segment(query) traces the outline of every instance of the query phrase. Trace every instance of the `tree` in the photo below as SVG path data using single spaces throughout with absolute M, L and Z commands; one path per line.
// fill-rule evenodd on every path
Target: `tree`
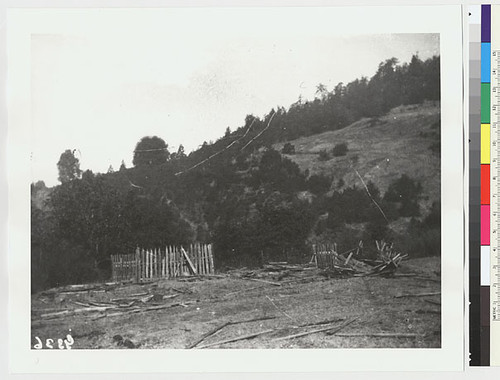
M 324 194 L 325 192 L 329 191 L 332 181 L 329 177 L 319 174 L 318 175 L 314 174 L 308 178 L 307 183 L 307 187 L 310 191 L 316 195 Z
M 348 148 L 346 143 L 338 143 L 340 144 L 336 144 L 332 151 L 333 156 L 335 157 L 344 156 L 347 154 Z
M 119 170 L 119 171 L 123 171 L 127 169 L 126 168 L 124 160 L 122 160 Z
M 288 154 L 290 155 L 295 154 L 295 146 L 292 144 L 288 142 L 286 143 L 285 143 L 283 147 L 281 152 L 284 154 Z
M 423 189 L 421 183 L 413 179 L 404 173 L 400 178 L 391 183 L 387 191 L 384 196 L 385 201 L 398 203 L 399 205 L 398 211 L 401 216 L 415 216 L 420 215 L 419 202 Z
M 318 160 L 321 161 L 328 161 L 330 158 L 329 154 L 327 153 L 325 149 L 323 149 L 319 151 L 319 155 Z
M 321 83 L 320 83 L 316 86 L 316 90 L 315 95 L 318 95 L 322 98 L 320 99 L 324 99 L 327 97 L 328 93 L 327 86 Z
M 186 158 L 185 150 L 182 144 L 178 146 L 179 147 L 175 157 L 177 159 L 181 159 Z
M 146 136 L 141 139 L 137 144 L 134 151 L 133 164 L 135 166 L 144 166 L 159 165 L 164 163 L 170 158 L 170 154 L 168 150 L 168 146 L 163 139 L 156 136 Z
M 65 183 L 70 181 L 74 179 L 80 178 L 82 172 L 80 169 L 79 159 L 74 156 L 74 151 L 67 149 L 61 155 L 57 165 L 59 173 L 59 177 L 58 178 L 61 183 Z

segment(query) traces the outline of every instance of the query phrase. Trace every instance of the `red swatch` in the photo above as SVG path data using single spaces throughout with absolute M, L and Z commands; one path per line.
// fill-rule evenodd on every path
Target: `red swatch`
M 488 164 L 485 164 L 481 165 L 481 181 L 480 185 L 481 189 L 481 204 L 483 205 L 490 204 L 490 165 Z

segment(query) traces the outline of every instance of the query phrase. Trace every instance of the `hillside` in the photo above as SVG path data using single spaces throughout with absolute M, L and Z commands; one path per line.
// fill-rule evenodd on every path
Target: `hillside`
M 433 201 L 440 200 L 440 175 L 439 152 L 433 152 L 431 147 L 439 142 L 440 108 L 439 103 L 432 102 L 420 105 L 400 106 L 391 110 L 388 114 L 377 118 L 364 118 L 342 129 L 300 138 L 289 142 L 295 147 L 295 154 L 285 155 L 297 164 L 303 172 L 308 170 L 310 174 L 320 174 L 333 177 L 336 184 L 342 178 L 344 188 L 352 185 L 363 186 L 353 168 L 357 170 L 365 182 L 372 181 L 384 194 L 390 183 L 405 173 L 422 183 L 424 196 L 428 198 L 421 203 L 426 210 Z M 319 160 L 319 151 L 324 150 L 331 152 L 334 146 L 340 143 L 347 143 L 348 151 L 345 156 L 337 157 L 330 155 L 330 160 L 324 161 Z M 281 151 L 285 143 L 274 144 L 275 149 Z
M 355 246 L 363 239 L 367 244 L 366 257 L 374 253 L 374 239 L 392 242 L 414 258 L 440 254 L 440 119 L 439 56 L 423 61 L 413 55 L 411 62 L 399 64 L 395 57 L 382 62 L 373 78 L 362 77 L 347 84 L 340 83 L 330 92 L 320 84 L 314 101 L 300 99 L 287 107 L 278 106 L 261 118 L 250 114 L 245 117 L 243 125 L 226 129 L 226 133 L 214 142 L 204 142 L 199 149 L 187 154 L 181 144 L 176 153 L 168 150 L 168 142 L 157 136 L 144 136 L 134 147 L 133 167 L 100 173 L 81 169 L 73 149 L 66 149 L 57 164 L 61 184 L 48 189 L 42 182 L 32 185 L 31 246 L 32 290 L 65 284 L 107 280 L 111 271 L 111 254 L 135 252 L 136 247 L 152 249 L 169 245 L 184 245 L 196 242 L 213 244 L 216 269 L 258 267 L 269 261 L 286 261 L 302 263 L 309 258 L 313 243 L 336 243 L 342 250 Z M 360 177 L 366 182 L 368 192 L 363 188 Z M 294 154 L 280 154 L 287 143 L 286 151 Z

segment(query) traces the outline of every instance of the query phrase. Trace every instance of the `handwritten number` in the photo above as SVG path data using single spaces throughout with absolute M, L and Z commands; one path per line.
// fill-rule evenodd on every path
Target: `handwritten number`
M 70 350 L 72 345 L 74 344 L 74 340 L 70 334 L 69 333 L 64 341 L 66 346 L 66 349 Z
M 39 337 L 35 337 L 35 338 L 37 341 L 37 343 L 35 343 L 34 348 L 38 350 L 41 349 L 42 349 L 43 345 L 42 342 Z
M 47 348 L 53 349 L 53 345 L 52 345 L 54 341 L 54 340 L 49 338 L 49 339 L 46 340 L 46 344 Z

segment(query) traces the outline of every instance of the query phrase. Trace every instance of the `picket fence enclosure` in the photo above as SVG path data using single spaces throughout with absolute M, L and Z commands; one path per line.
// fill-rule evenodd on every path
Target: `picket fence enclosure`
M 315 262 L 318 268 L 327 268 L 342 267 L 348 264 L 351 259 L 353 255 L 357 255 L 363 246 L 361 240 L 359 245 L 349 250 L 339 254 L 337 250 L 337 244 L 335 243 L 331 244 L 327 243 L 323 244 L 317 244 L 313 245 L 313 254 L 311 262 Z
M 111 256 L 112 266 L 112 280 L 117 281 L 136 280 L 137 282 L 154 279 L 163 278 L 174 278 L 182 276 L 195 275 L 205 275 L 214 273 L 214 264 L 212 248 L 212 244 L 202 244 L 196 243 L 185 247 L 181 246 L 167 246 L 162 249 L 145 249 L 137 248 L 135 253 L 127 254 L 116 254 Z

